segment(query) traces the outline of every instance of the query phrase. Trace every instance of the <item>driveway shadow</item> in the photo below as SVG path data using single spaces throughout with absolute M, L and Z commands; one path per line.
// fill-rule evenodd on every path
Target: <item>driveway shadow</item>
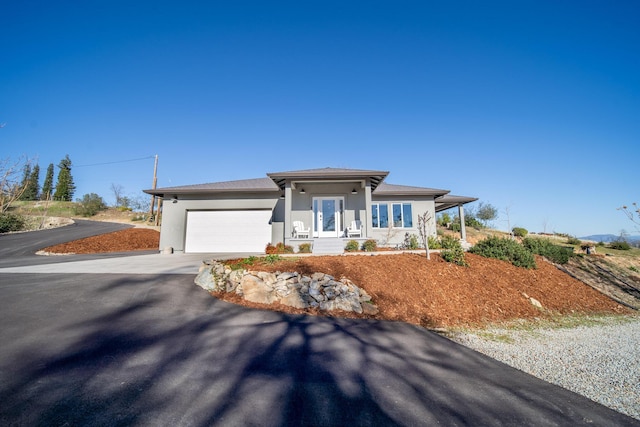
M 420 328 L 400 323 L 287 315 L 270 311 L 253 310 L 218 301 L 193 284 L 193 276 L 47 275 L 3 275 L 3 280 L 32 280 L 33 287 L 3 286 L 0 291 L 1 324 L 14 326 L 0 330 L 0 339 L 5 344 L 0 351 L 0 425 L 105 425 L 274 426 L 307 425 L 320 426 L 449 425 L 639 425 L 637 421 L 570 392 L 534 378 Z

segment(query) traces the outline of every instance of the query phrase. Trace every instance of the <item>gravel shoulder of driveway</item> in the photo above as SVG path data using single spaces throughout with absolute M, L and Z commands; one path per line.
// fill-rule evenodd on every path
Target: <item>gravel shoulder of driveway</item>
M 640 420 L 640 322 L 640 316 L 584 318 L 582 325 L 562 328 L 540 327 L 489 328 L 480 330 L 455 331 L 448 336 L 452 340 L 527 373 L 575 392 L 615 410 Z

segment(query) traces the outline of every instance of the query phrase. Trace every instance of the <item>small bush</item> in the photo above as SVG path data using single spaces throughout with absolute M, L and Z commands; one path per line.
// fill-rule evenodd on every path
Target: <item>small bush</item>
M 364 242 L 362 246 L 362 249 L 367 252 L 372 252 L 376 251 L 377 247 L 377 243 L 375 240 L 371 239 L 369 239 Z
M 284 243 L 280 242 L 275 245 L 275 246 L 270 243 L 266 246 L 265 253 L 268 254 L 278 254 L 293 253 L 293 247 L 289 245 L 285 245 Z
M 273 264 L 284 259 L 277 254 L 270 254 L 265 257 L 264 258 L 264 262 L 267 264 Z
M 418 236 L 414 234 L 405 233 L 405 235 L 404 240 L 402 245 L 402 249 L 413 250 L 418 249 L 420 246 Z
M 345 247 L 345 250 L 348 252 L 354 252 L 359 250 L 359 245 L 357 241 L 355 240 L 352 240 L 348 241 Z
M 524 229 L 526 228 L 518 227 L 514 227 L 512 230 L 514 236 L 522 238 L 526 237 L 527 233 L 528 235 L 528 230 Z
M 455 223 L 451 224 L 451 227 L 450 227 L 453 232 L 459 232 L 461 231 L 461 227 L 460 223 Z
M 627 242 L 623 240 L 616 240 L 618 241 L 613 241 L 609 243 L 609 248 L 613 249 L 622 250 L 629 250 L 632 248 L 631 247 L 628 242 Z
M 258 259 L 258 258 L 254 256 L 250 256 L 250 257 L 234 261 L 230 261 L 227 265 L 233 270 L 241 270 L 253 265 Z
M 303 243 L 298 246 L 298 252 L 301 253 L 311 253 L 311 243 Z
M 428 244 L 430 249 L 438 249 L 442 248 L 442 246 L 439 239 L 433 236 L 428 236 Z
M 466 261 L 464 251 L 459 240 L 454 238 L 452 242 L 448 242 L 448 247 L 442 250 L 440 254 L 445 261 L 450 262 L 456 264 L 460 266 L 468 266 L 468 263 Z
M 12 213 L 7 212 L 3 213 L 0 213 L 0 233 L 13 232 L 22 230 L 25 225 L 25 221 L 23 217 L 19 215 Z
M 461 247 L 460 243 L 458 239 L 450 235 L 445 235 L 441 237 L 440 242 L 440 247 L 443 249 L 454 249 L 459 246 Z
M 465 224 L 467 227 L 471 227 L 477 230 L 481 230 L 481 229 L 485 228 L 484 224 L 478 220 L 475 216 L 474 216 L 470 214 L 466 216 L 465 217 Z
M 531 253 L 543 256 L 553 262 L 559 264 L 563 264 L 567 263 L 570 257 L 573 256 L 573 248 L 568 248 L 554 244 L 549 239 L 541 238 L 524 238 L 523 243 L 524 247 L 528 249 Z
M 102 198 L 98 195 L 94 193 L 85 194 L 82 199 L 78 199 L 76 200 L 78 204 L 75 208 L 75 215 L 81 215 L 85 217 L 90 217 L 96 215 L 98 212 L 107 208 L 107 206 Z
M 451 223 L 452 221 L 450 216 L 448 213 L 444 213 L 440 215 L 439 214 L 437 221 L 437 225 L 441 226 L 442 227 L 448 227 Z
M 638 268 L 637 268 L 634 266 L 630 266 L 629 269 L 630 270 L 637 273 L 639 272 Z
M 479 242 L 468 251 L 481 256 L 507 261 L 518 267 L 531 268 L 536 268 L 535 260 L 532 253 L 526 249 L 523 245 L 514 240 L 495 236 L 491 236 Z
M 567 238 L 567 243 L 571 245 L 581 245 L 582 243 L 582 241 L 575 237 L 571 236 Z

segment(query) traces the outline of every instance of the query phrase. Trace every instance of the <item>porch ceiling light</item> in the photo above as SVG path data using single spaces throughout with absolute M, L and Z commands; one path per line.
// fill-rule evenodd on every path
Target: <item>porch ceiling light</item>
M 301 187 L 300 194 L 305 194 L 306 193 L 303 187 L 302 189 Z
M 354 189 L 356 188 L 352 189 L 351 194 L 354 195 L 358 193 L 356 189 Z

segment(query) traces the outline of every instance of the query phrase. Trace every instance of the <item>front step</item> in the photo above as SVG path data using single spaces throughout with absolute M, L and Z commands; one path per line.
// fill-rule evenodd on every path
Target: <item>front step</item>
M 317 254 L 343 254 L 345 245 L 343 239 L 339 238 L 316 238 L 313 242 L 312 253 Z

